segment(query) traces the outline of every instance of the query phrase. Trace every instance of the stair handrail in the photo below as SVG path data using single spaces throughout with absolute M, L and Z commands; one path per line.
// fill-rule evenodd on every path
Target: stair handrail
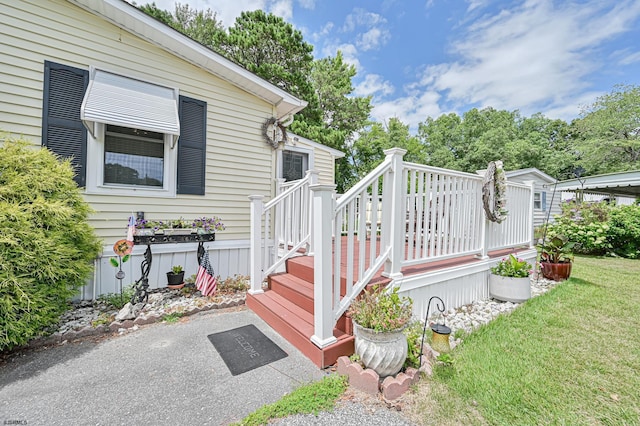
M 393 243 L 398 237 L 394 233 L 392 221 L 396 219 L 393 211 L 395 206 L 403 196 L 398 189 L 402 180 L 402 157 L 407 151 L 397 148 L 385 151 L 386 156 L 382 163 L 375 168 L 337 200 L 329 195 L 324 195 L 328 188 L 313 188 L 316 214 L 321 213 L 324 220 L 319 219 L 314 228 L 318 242 L 317 253 L 314 259 L 314 333 L 311 339 L 313 343 L 322 348 L 334 343 L 333 328 L 341 316 L 365 287 L 371 281 L 382 266 L 392 263 L 394 254 Z M 341 249 L 343 235 L 346 239 L 346 275 L 344 288 L 340 285 L 342 281 L 341 272 L 342 268 Z M 376 248 L 378 237 L 377 220 L 380 189 L 382 198 L 380 214 L 380 247 Z M 371 221 L 370 230 L 366 230 L 366 211 L 370 197 Z M 360 247 L 358 259 L 352 254 L 356 243 Z M 368 245 L 368 257 L 366 254 L 365 245 Z M 382 189 L 378 186 L 382 179 Z M 343 217 L 347 223 L 343 227 Z M 340 295 L 344 289 L 344 297 Z M 389 277 L 395 277 L 392 272 Z M 398 261 L 397 270 L 400 266 Z
M 286 260 L 298 254 L 302 248 L 306 246 L 308 255 L 312 242 L 311 233 L 312 218 L 311 199 L 309 187 L 317 182 L 318 172 L 309 169 L 305 176 L 266 203 L 262 202 L 264 196 L 249 196 L 252 203 L 251 234 L 251 288 L 250 292 L 254 294 L 262 292 L 262 283 L 267 276 L 282 266 Z M 286 214 L 290 213 L 291 217 L 285 218 Z

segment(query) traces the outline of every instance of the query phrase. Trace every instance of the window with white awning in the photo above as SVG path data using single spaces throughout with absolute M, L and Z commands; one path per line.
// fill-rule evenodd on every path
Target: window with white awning
M 178 90 L 147 82 L 91 67 L 90 72 L 90 81 L 81 106 L 80 116 L 82 121 L 92 135 L 96 136 L 96 123 L 150 131 L 172 135 L 172 148 L 180 135 L 180 124 L 178 112 L 178 103 L 179 95 Z

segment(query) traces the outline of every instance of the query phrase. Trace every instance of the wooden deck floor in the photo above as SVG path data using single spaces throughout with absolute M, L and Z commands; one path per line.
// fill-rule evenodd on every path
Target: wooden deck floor
M 467 265 L 481 261 L 476 256 L 471 255 L 447 259 L 431 260 L 414 265 L 401 268 L 401 273 L 406 276 L 418 275 L 458 266 Z M 341 276 L 343 280 L 346 276 L 347 252 L 348 239 L 344 235 L 341 239 Z M 488 253 L 489 258 L 501 258 L 517 252 L 527 248 L 526 246 L 492 251 Z M 372 284 L 390 281 L 381 275 L 384 268 L 380 268 L 374 277 Z M 370 245 L 367 240 L 365 255 L 365 267 L 368 268 L 370 264 Z M 360 256 L 359 249 L 359 245 L 356 241 L 354 245 L 354 264 L 357 264 Z M 380 251 L 380 239 L 376 238 L 376 256 Z M 405 257 L 412 247 L 407 243 L 405 243 Z M 358 271 L 354 270 L 354 280 L 358 280 Z

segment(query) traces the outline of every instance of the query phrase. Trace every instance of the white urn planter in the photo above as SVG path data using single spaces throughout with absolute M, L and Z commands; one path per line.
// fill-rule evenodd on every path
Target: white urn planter
M 521 303 L 531 298 L 531 285 L 529 277 L 506 277 L 493 274 L 490 274 L 489 281 L 489 293 L 492 298 L 503 301 L 507 301 L 515 303 Z
M 381 377 L 394 375 L 400 371 L 406 359 L 408 350 L 406 337 L 403 332 L 404 328 L 392 331 L 385 332 L 381 332 L 365 328 L 354 322 L 355 352 L 358 356 L 366 368 L 371 368 Z

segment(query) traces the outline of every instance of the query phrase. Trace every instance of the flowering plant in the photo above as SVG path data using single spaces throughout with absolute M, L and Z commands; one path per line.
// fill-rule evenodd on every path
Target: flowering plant
M 413 301 L 408 297 L 400 297 L 398 294 L 398 287 L 396 287 L 390 292 L 386 291 L 376 286 L 369 290 L 365 290 L 363 294 L 353 302 L 349 310 L 349 313 L 354 322 L 362 327 L 381 332 L 397 330 L 403 328 L 411 320 L 412 314 L 412 305 Z
M 135 225 L 136 229 L 151 229 L 155 231 L 163 229 L 203 229 L 207 232 L 224 230 L 225 226 L 219 217 L 215 216 L 210 217 L 202 217 L 191 220 L 186 220 L 182 218 L 169 220 L 155 220 L 137 219 Z
M 517 277 L 519 278 L 528 277 L 532 269 L 531 265 L 524 260 L 516 258 L 512 253 L 508 258 L 503 258 L 498 264 L 491 268 L 491 273 L 501 276 L 506 277 Z
M 576 243 L 570 241 L 565 235 L 555 235 L 548 242 L 544 242 L 538 245 L 541 251 L 540 257 L 540 261 L 544 263 L 570 263 L 573 259 L 572 251 Z

